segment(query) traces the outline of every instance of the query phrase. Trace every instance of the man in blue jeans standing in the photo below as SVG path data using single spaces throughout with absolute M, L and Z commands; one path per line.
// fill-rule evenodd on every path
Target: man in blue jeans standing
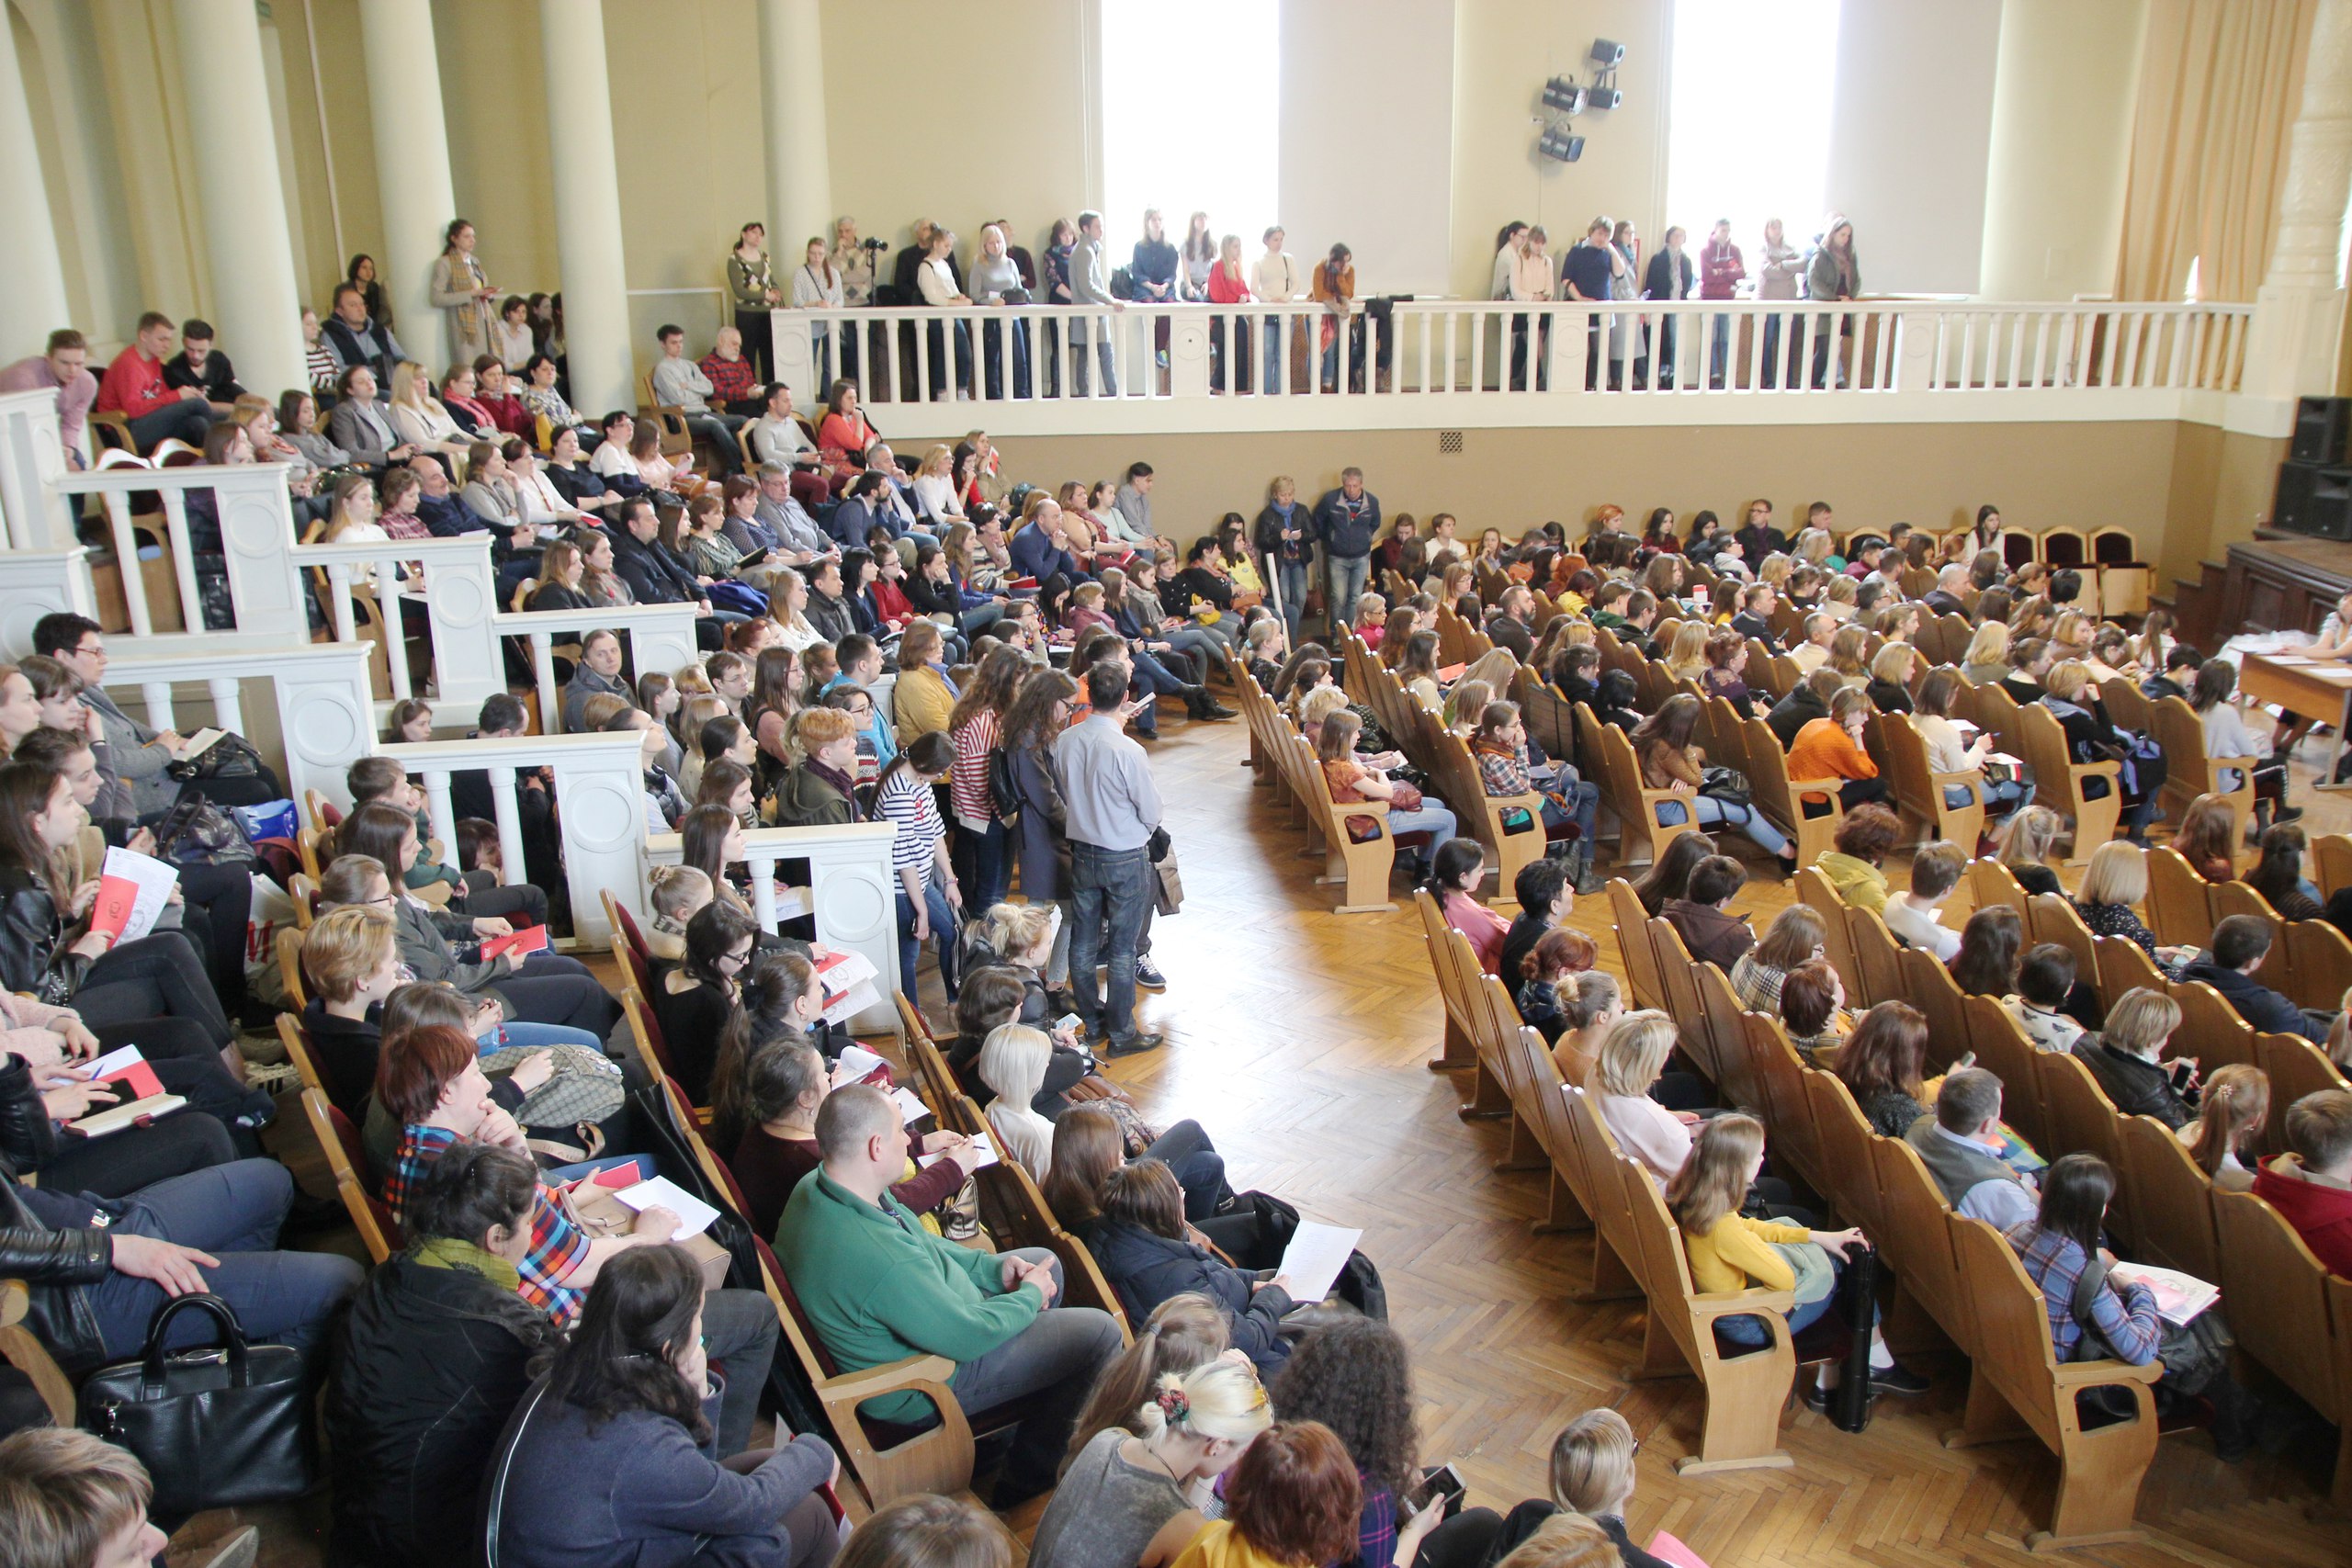
M 1138 1032 L 1134 1017 L 1137 940 L 1155 900 L 1156 878 L 1147 847 L 1161 818 L 1162 807 L 1141 746 L 1123 732 L 1136 707 L 1127 701 L 1129 672 L 1123 661 L 1107 660 L 1094 664 L 1085 677 L 1091 714 L 1056 740 L 1051 765 L 1063 797 L 1072 857 L 1073 928 L 1070 969 L 1076 1005 L 1090 1038 L 1104 1039 L 1108 1055 L 1115 1056 L 1156 1049 L 1163 1038 Z M 1095 970 L 1107 925 L 1108 1009 L 1098 993 Z
M 1355 603 L 1366 589 L 1370 549 L 1380 526 L 1381 514 L 1378 498 L 1365 491 L 1362 469 L 1351 466 L 1342 470 L 1340 488 L 1325 493 L 1313 513 L 1315 537 L 1324 550 L 1327 562 L 1327 615 L 1333 649 L 1338 649 L 1340 631 L 1351 624 Z

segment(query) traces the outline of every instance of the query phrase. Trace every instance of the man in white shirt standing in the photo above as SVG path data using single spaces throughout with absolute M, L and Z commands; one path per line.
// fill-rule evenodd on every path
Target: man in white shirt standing
M 707 401 L 716 389 L 697 364 L 684 357 L 684 329 L 666 323 L 656 332 L 661 355 L 650 375 L 655 402 L 681 410 L 689 429 L 710 444 L 714 472 L 722 479 L 741 471 L 740 449 L 736 433 L 747 421 L 743 417 L 717 411 Z
M 1295 261 L 1283 249 L 1286 236 L 1283 229 L 1278 225 L 1268 228 L 1263 234 L 1265 252 L 1252 266 L 1251 289 L 1261 302 L 1286 303 L 1299 297 L 1299 280 Z M 1277 361 L 1281 355 L 1283 316 L 1270 315 L 1264 320 L 1261 391 L 1270 395 L 1276 390 Z

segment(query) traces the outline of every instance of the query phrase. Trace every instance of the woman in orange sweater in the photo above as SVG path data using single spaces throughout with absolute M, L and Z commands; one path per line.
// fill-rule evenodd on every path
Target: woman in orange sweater
M 1849 686 L 1834 694 L 1827 717 L 1812 720 L 1800 728 L 1789 752 L 1788 770 L 1792 782 L 1839 779 L 1838 801 L 1845 810 L 1886 798 L 1889 790 L 1875 763 L 1860 745 L 1871 704 L 1861 689 Z M 1813 790 L 1803 795 L 1801 804 L 1812 814 L 1815 808 L 1827 809 L 1827 795 Z

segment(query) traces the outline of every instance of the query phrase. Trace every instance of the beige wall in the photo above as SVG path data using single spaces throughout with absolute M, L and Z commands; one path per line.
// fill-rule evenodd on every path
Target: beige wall
M 1783 522 L 1816 498 L 1833 503 L 1840 528 L 1908 521 L 1942 531 L 1973 521 L 1976 506 L 1991 501 L 2012 526 L 2127 527 L 2142 539 L 2145 558 L 2159 559 L 2176 505 L 2193 510 L 2193 539 L 2211 515 L 2212 487 L 2176 483 L 2176 446 L 2184 433 L 2216 434 L 2204 427 L 2140 422 L 2106 423 L 1736 427 L 1697 431 L 1655 428 L 1466 431 L 1461 455 L 1440 455 L 1437 431 L 1005 440 L 1007 469 L 1041 483 L 1116 477 L 1138 458 L 1155 467 L 1154 524 L 1182 546 L 1232 510 L 1254 518 L 1272 474 L 1289 473 L 1308 501 L 1336 482 L 1341 467 L 1359 465 L 1387 513 L 1453 512 L 1466 533 L 1495 525 L 1511 536 L 1555 518 L 1578 533 L 1599 504 L 1614 502 L 1638 520 L 1661 504 L 1685 518 L 1703 507 L 1733 518 L 1752 496 L 1770 497 Z
M 1988 298 L 2064 299 L 2078 293 L 2109 294 L 2114 288 L 2127 165 L 2148 0 L 2007 0 L 2003 6 L 1985 198 L 1981 289 Z

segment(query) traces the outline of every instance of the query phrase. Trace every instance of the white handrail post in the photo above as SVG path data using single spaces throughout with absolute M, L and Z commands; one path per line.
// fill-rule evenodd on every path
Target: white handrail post
M 332 562 L 327 566 L 335 641 L 347 643 L 356 641 L 356 617 L 352 598 L 352 568 L 347 562 Z
M 397 560 L 384 559 L 377 561 L 374 571 L 389 683 L 395 700 L 409 700 L 413 695 L 406 646 L 404 617 L 401 607 L 401 566 Z
M 9 547 L 17 551 L 59 549 L 76 543 L 71 508 L 51 484 L 67 468 L 53 391 L 37 390 L 0 395 L 0 515 L 5 515 Z
M 142 564 L 140 558 L 129 497 L 117 490 L 104 494 L 104 504 L 107 514 L 121 585 L 133 634 L 139 636 L 153 635 L 152 613 L 146 598 Z
M 562 733 L 563 729 L 554 673 L 550 632 L 534 630 L 528 635 L 540 707 L 541 732 L 550 736 Z
M 447 768 L 428 768 L 423 771 L 429 818 L 434 835 L 441 843 L 448 863 L 454 869 L 457 848 L 456 821 L 450 791 L 452 773 Z
M 779 918 L 775 897 L 776 857 L 773 852 L 750 849 L 747 845 L 746 864 L 750 878 L 753 914 L 761 929 L 772 934 L 778 931 Z
M 151 728 L 161 730 L 176 730 L 175 715 L 171 682 L 167 680 L 144 680 L 140 684 L 146 706 L 148 723 Z
M 492 801 L 501 850 L 501 885 L 513 886 L 525 880 L 525 856 L 519 818 L 517 769 L 502 765 L 487 769 L 492 793 Z
M 194 553 L 186 510 L 187 491 L 168 489 L 161 492 L 167 535 L 173 553 L 175 580 L 181 604 L 182 625 L 192 632 L 205 628 Z
M 208 680 L 208 686 L 214 702 L 214 726 L 230 733 L 243 734 L 245 728 L 241 700 L 241 681 L 237 676 L 214 676 Z

